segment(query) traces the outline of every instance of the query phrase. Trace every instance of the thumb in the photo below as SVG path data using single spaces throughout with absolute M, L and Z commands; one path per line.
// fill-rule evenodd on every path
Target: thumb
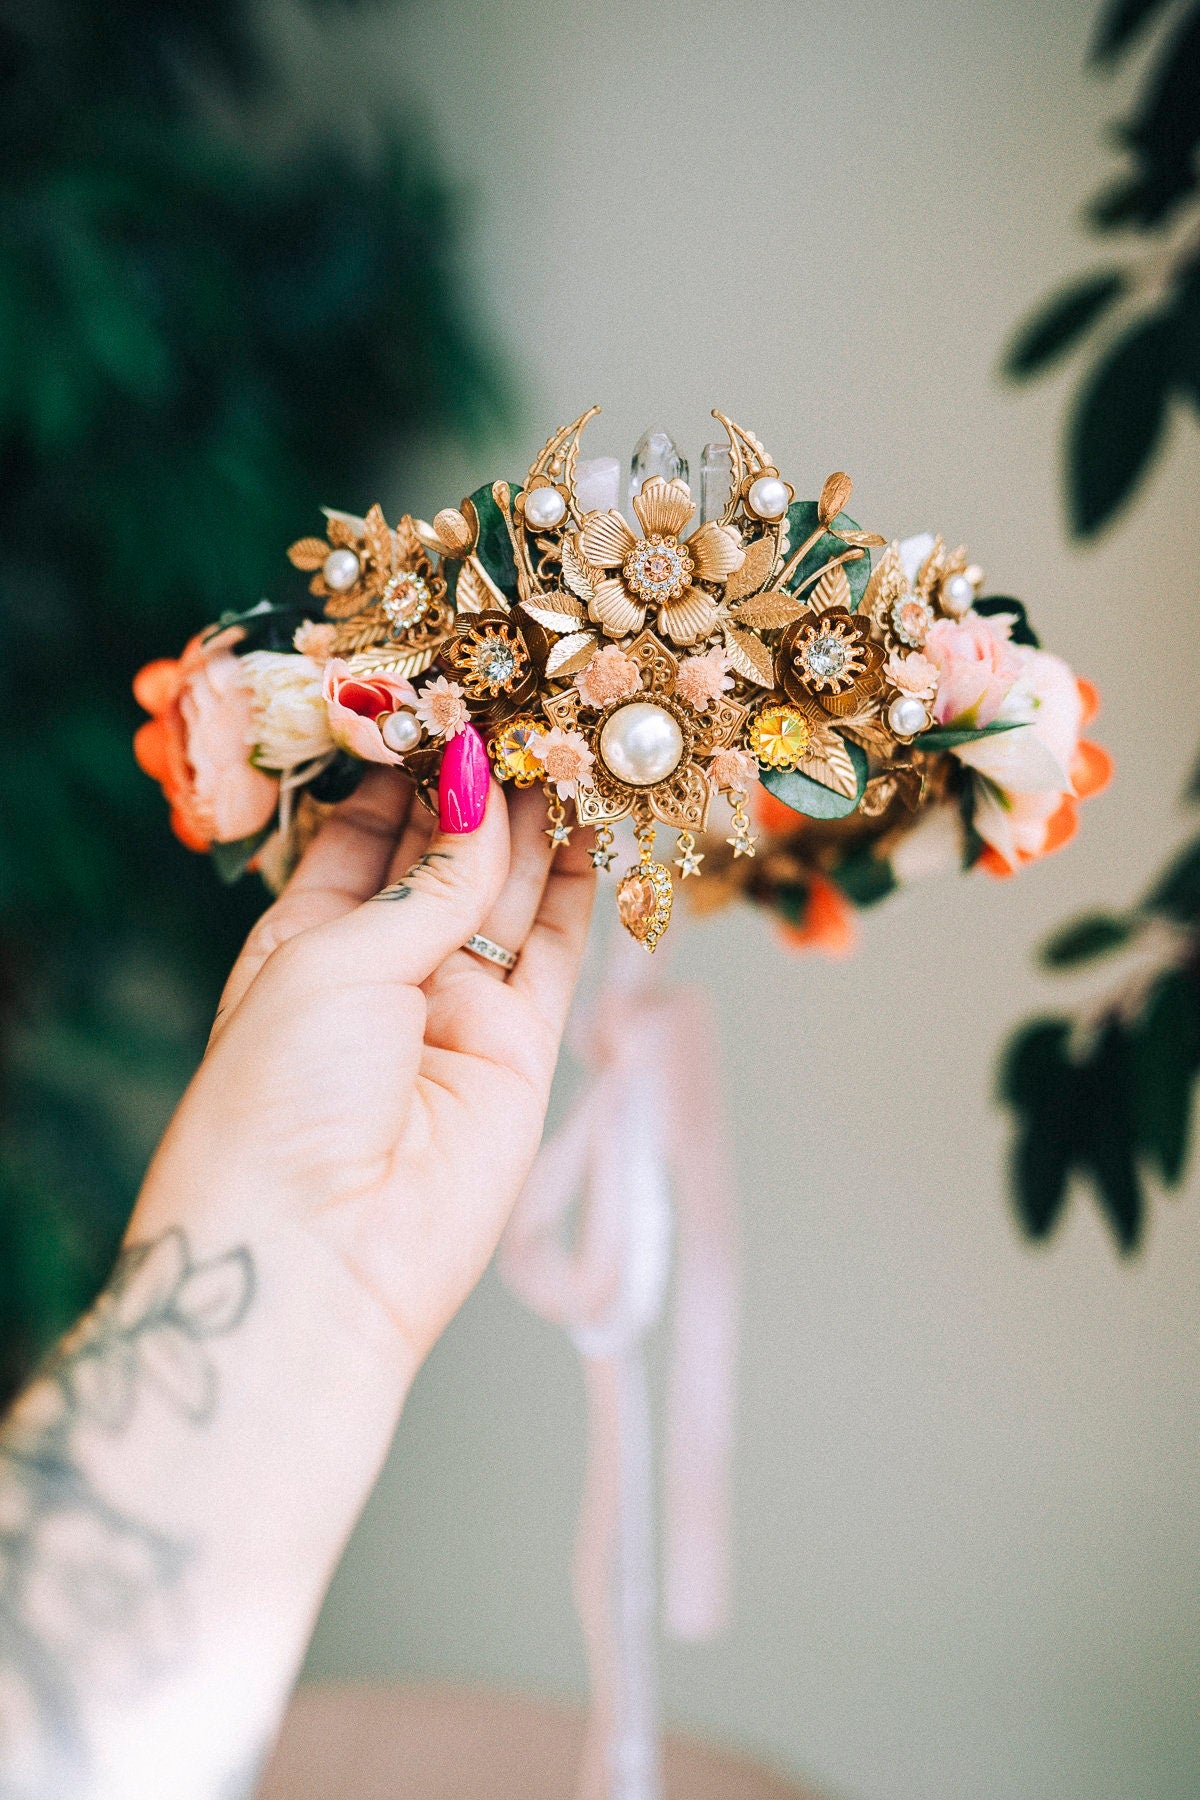
M 490 911 L 506 880 L 509 864 L 509 829 L 506 802 L 497 782 L 491 780 L 484 817 L 477 829 L 468 833 L 438 832 L 410 869 L 351 912 L 307 934 L 312 948 L 340 975 L 359 980 L 373 976 L 419 986 L 478 929 Z

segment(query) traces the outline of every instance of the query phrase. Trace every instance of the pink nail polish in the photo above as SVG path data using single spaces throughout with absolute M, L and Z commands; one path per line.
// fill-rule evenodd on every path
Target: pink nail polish
M 439 780 L 439 814 L 441 828 L 447 832 L 459 834 L 474 832 L 482 822 L 486 808 L 490 773 L 489 759 L 483 737 L 473 725 L 469 724 L 448 742 L 443 755 Z

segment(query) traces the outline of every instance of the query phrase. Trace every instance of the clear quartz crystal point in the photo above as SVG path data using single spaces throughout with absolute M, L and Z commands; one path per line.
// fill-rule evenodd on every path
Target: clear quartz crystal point
M 645 481 L 654 476 L 660 476 L 669 481 L 677 477 L 688 481 L 688 465 L 670 434 L 660 429 L 649 429 L 639 440 L 631 457 L 630 500 L 639 494 Z
M 576 469 L 574 485 L 576 502 L 579 512 L 616 510 L 619 506 L 621 469 L 618 459 L 614 457 L 601 457 L 593 459 L 580 460 Z
M 725 508 L 732 487 L 732 459 L 729 445 L 724 442 L 711 442 L 704 447 L 701 460 L 701 514 L 703 523 L 719 517 Z

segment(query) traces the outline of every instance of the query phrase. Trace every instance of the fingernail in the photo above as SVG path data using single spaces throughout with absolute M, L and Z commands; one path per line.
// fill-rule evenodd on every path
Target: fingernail
M 482 822 L 486 810 L 490 771 L 488 755 L 482 735 L 469 723 L 447 745 L 443 755 L 439 779 L 439 818 L 442 831 L 459 834 L 474 832 Z

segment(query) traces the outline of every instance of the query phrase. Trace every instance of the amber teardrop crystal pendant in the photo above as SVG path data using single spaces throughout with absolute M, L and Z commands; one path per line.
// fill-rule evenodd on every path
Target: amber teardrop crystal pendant
M 616 893 L 618 911 L 621 922 L 634 938 L 652 952 L 665 932 L 670 920 L 673 901 L 673 887 L 669 871 L 660 863 L 647 861 L 639 864 L 618 881 Z

